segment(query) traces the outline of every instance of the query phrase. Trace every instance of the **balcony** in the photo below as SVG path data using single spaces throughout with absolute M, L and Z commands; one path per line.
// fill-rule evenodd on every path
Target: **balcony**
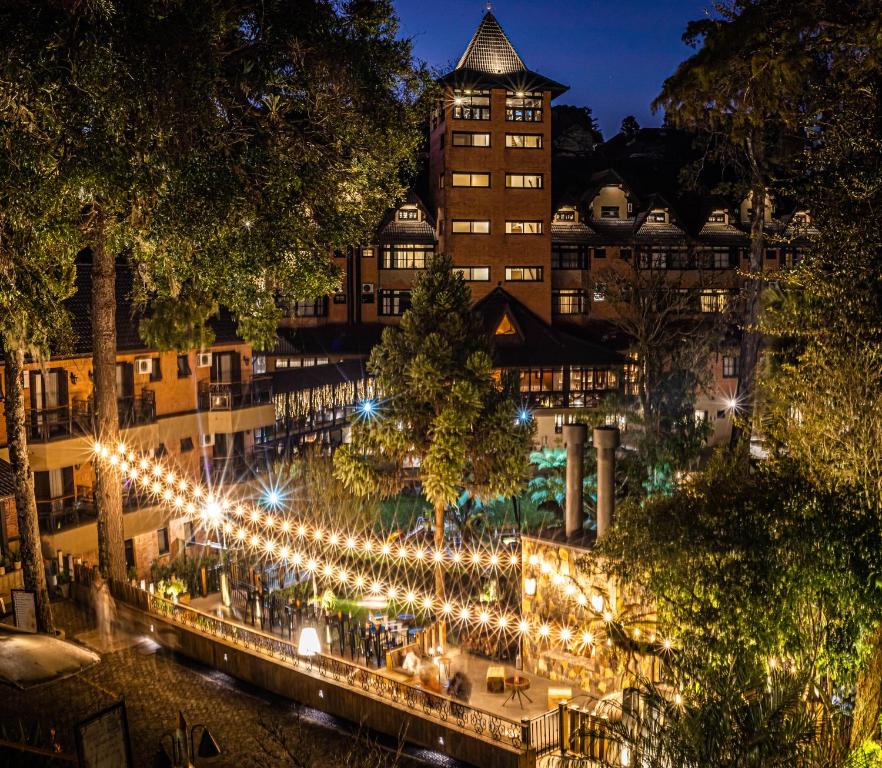
M 155 392 L 144 388 L 139 395 L 130 395 L 117 398 L 117 406 L 120 429 L 125 429 L 156 422 L 156 407 Z M 95 419 L 94 397 L 73 400 L 74 421 L 82 433 L 89 434 L 94 431 Z
M 255 378 L 248 382 L 201 382 L 199 386 L 199 408 L 204 411 L 228 411 L 255 405 L 263 405 L 271 403 L 271 379 L 267 377 Z
M 67 438 L 76 433 L 76 424 L 71 407 L 67 405 L 40 409 L 31 409 L 28 414 L 29 430 L 29 440 L 36 442 L 46 442 L 54 440 Z
M 96 517 L 96 510 L 92 488 L 85 486 L 76 486 L 71 493 L 49 498 L 36 498 L 40 530 L 47 533 L 79 525 L 86 522 L 94 521 Z

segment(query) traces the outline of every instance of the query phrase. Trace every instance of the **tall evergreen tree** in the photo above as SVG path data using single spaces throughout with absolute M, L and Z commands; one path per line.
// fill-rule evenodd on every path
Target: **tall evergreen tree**
M 443 550 L 446 507 L 456 502 L 462 489 L 483 500 L 516 494 L 525 482 L 533 428 L 530 419 L 520 419 L 514 379 L 494 376 L 489 339 L 479 319 L 470 308 L 470 292 L 461 275 L 453 271 L 450 257 L 438 255 L 414 283 L 411 308 L 403 315 L 400 326 L 385 329 L 381 341 L 371 353 L 368 367 L 383 398 L 353 420 L 351 444 L 342 446 L 335 455 L 336 473 L 346 486 L 360 494 L 378 493 L 391 494 L 399 489 L 406 478 L 405 464 L 416 465 L 425 496 L 435 509 L 434 545 L 437 551 Z M 443 569 L 435 567 L 436 597 L 444 599 Z

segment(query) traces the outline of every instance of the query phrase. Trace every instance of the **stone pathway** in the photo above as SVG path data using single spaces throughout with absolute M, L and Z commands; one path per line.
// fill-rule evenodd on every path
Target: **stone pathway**
M 102 662 L 76 676 L 25 691 L 0 686 L 0 723 L 13 724 L 20 719 L 32 727 L 38 722 L 44 732 L 55 727 L 57 742 L 65 753 L 74 753 L 73 730 L 77 722 L 124 696 L 126 704 L 135 768 L 153 766 L 162 735 L 175 727 L 179 710 L 183 711 L 190 725 L 204 722 L 222 747 L 222 755 L 209 763 L 213 766 L 289 766 L 319 768 L 343 765 L 390 768 L 394 762 L 391 756 L 357 740 L 353 734 L 338 731 L 336 722 L 322 728 L 311 721 L 311 712 L 299 713 L 296 704 L 244 686 L 223 673 L 194 664 L 164 650 L 147 637 L 126 634 L 115 636 L 108 649 L 93 628 L 90 616 L 69 601 L 54 604 L 56 622 L 65 629 L 68 638 L 80 638 L 102 652 Z M 401 759 L 400 768 L 414 768 L 418 763 L 406 757 Z M 296 760 L 285 755 L 283 741 Z

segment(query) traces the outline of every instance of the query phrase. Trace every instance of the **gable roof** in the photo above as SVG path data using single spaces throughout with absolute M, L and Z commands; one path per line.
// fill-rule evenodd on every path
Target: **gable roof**
M 625 358 L 614 350 L 583 340 L 549 325 L 503 288 L 497 287 L 472 307 L 480 317 L 484 327 L 493 344 L 494 364 L 503 367 L 539 367 L 545 365 L 588 365 L 613 366 L 625 364 Z M 496 336 L 496 330 L 507 317 L 516 332 Z
M 428 210 L 419 197 L 413 190 L 409 189 L 404 200 L 386 214 L 377 232 L 377 244 L 381 245 L 401 243 L 417 243 L 429 245 L 434 245 L 436 241 L 434 226 L 434 221 Z M 398 220 L 397 213 L 404 205 L 415 205 L 422 213 L 424 218 L 418 221 L 406 220 Z
M 553 98 L 566 91 L 568 87 L 529 70 L 514 48 L 492 12 L 487 11 L 471 40 L 453 71 L 441 78 L 441 82 L 447 85 L 469 87 L 494 86 L 516 91 L 551 90 Z

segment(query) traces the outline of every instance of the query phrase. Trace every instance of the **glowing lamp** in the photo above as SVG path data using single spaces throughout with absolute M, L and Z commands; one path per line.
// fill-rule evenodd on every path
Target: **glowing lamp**
M 533 597 L 536 595 L 537 587 L 537 581 L 535 577 L 530 577 L 526 579 L 525 578 L 524 589 L 525 594 L 529 597 Z
M 298 655 L 307 657 L 311 657 L 321 652 L 321 647 L 319 638 L 315 627 L 305 627 L 301 632 L 298 644 Z
M 265 501 L 268 506 L 274 507 L 278 506 L 281 500 L 279 492 L 274 489 L 270 489 L 265 495 Z

